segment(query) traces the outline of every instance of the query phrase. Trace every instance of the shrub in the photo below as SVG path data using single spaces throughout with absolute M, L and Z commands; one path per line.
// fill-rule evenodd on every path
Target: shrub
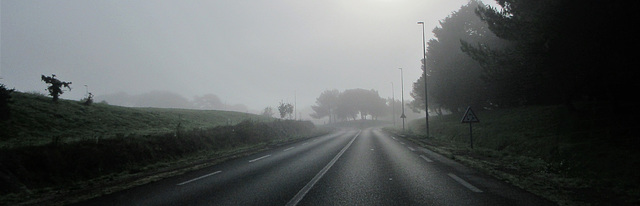
M 0 120 L 4 120 L 9 119 L 10 115 L 9 103 L 11 103 L 11 93 L 15 90 L 13 89 L 7 89 L 4 84 L 0 84 Z

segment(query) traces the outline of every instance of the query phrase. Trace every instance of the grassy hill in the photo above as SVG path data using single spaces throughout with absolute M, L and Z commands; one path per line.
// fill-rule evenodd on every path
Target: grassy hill
M 474 110 L 481 122 L 472 124 L 474 149 L 470 149 L 469 123 L 461 123 L 462 113 L 430 118 L 430 137 L 425 136 L 425 119 L 413 121 L 409 124 L 409 130 L 403 134 L 410 140 L 518 186 L 563 204 L 573 205 L 596 204 L 613 205 L 640 204 L 640 177 L 637 173 L 640 169 L 640 152 L 637 148 L 640 142 L 635 133 L 635 124 L 629 120 L 630 116 L 604 112 L 598 105 L 584 103 L 578 105 L 578 111 L 571 112 L 563 106 L 535 106 L 495 110 Z M 390 132 L 401 133 L 401 129 L 386 128 Z
M 53 199 L 66 203 L 115 191 L 219 162 L 229 158 L 254 153 L 274 145 L 297 141 L 326 132 L 317 130 L 311 122 L 303 121 L 281 120 L 237 112 L 146 108 L 130 108 L 100 104 L 86 106 L 77 101 L 61 100 L 57 103 L 53 103 L 50 98 L 39 95 L 19 93 L 12 94 L 11 119 L 0 122 L 0 205 L 49 204 Z
M 0 122 L 0 148 L 6 148 L 41 145 L 56 141 L 60 143 L 91 139 L 102 139 L 120 136 L 143 135 L 152 135 L 170 132 L 175 132 L 179 125 L 183 130 L 190 130 L 196 128 L 209 128 L 217 126 L 236 124 L 244 120 L 269 121 L 274 119 L 257 115 L 237 112 L 209 110 L 168 109 L 154 108 L 130 108 L 97 103 L 86 106 L 77 101 L 61 100 L 57 103 L 53 103 L 50 98 L 42 95 L 14 92 L 11 97 L 13 102 L 10 106 L 12 117 L 9 121 Z

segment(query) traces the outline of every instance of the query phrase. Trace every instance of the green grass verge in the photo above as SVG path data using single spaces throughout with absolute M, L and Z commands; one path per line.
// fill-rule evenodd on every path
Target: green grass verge
M 640 204 L 640 175 L 636 175 L 640 168 L 640 153 L 636 148 L 640 142 L 631 132 L 634 127 L 626 118 L 611 114 L 591 112 L 583 107 L 577 112 L 570 112 L 561 106 L 534 106 L 520 108 L 485 111 L 475 111 L 481 122 L 472 125 L 474 149 L 470 148 L 469 123 L 461 123 L 462 113 L 430 118 L 430 137 L 425 137 L 425 119 L 412 121 L 404 135 L 410 140 L 474 168 L 563 205 L 633 205 Z M 388 132 L 403 133 L 399 128 L 384 128 Z

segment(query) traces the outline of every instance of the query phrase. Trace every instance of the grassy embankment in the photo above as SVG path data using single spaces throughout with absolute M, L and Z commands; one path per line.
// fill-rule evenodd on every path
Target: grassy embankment
M 460 123 L 463 113 L 430 118 L 430 137 L 425 136 L 424 119 L 414 121 L 409 124 L 409 131 L 404 134 L 406 138 L 423 146 L 510 183 L 563 205 L 633 205 L 640 204 L 640 190 L 638 186 L 640 182 L 640 153 L 637 149 L 639 141 L 632 133 L 634 123 L 618 116 L 604 113 L 594 113 L 584 109 L 577 112 L 570 112 L 563 106 L 537 106 L 531 107 L 486 111 L 475 111 L 481 122 L 473 124 L 473 134 L 474 150 L 469 147 L 469 123 Z M 401 134 L 401 129 L 393 128 L 384 128 L 388 131 Z
M 147 108 L 129 108 L 96 103 L 90 106 L 83 106 L 78 101 L 62 100 L 57 104 L 52 103 L 51 98 L 40 95 L 15 92 L 12 99 L 11 109 L 12 117 L 8 122 L 0 122 L 0 148 L 31 146 L 49 144 L 53 141 L 64 142 L 70 142 L 82 140 L 97 140 L 105 138 L 141 135 L 152 135 L 175 132 L 179 124 L 185 130 L 235 124 L 244 120 L 269 121 L 274 120 L 257 115 L 226 111 Z
M 76 101 L 62 100 L 58 103 L 52 103 L 51 99 L 43 96 L 15 92 L 12 99 L 10 120 L 0 122 L 0 186 L 0 201 L 4 204 L 17 204 L 21 202 L 61 201 L 69 203 L 74 198 L 86 198 L 128 187 L 218 162 L 232 157 L 262 150 L 270 146 L 298 140 L 314 135 L 318 132 L 310 122 L 276 120 L 256 115 L 234 112 L 144 108 L 130 108 L 100 104 L 86 106 Z

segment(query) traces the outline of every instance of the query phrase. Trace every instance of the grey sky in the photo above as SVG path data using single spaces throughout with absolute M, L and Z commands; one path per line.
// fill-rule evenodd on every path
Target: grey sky
M 276 105 L 281 99 L 293 103 L 295 91 L 298 106 L 302 108 L 313 105 L 317 96 L 326 89 L 340 89 L 361 88 L 378 90 L 382 97 L 391 97 L 391 81 L 395 84 L 396 98 L 400 98 L 400 67 L 404 68 L 405 99 L 410 100 L 411 84 L 421 75 L 420 62 L 422 55 L 422 27 L 415 22 L 424 21 L 428 39 L 433 38 L 431 31 L 442 19 L 465 4 L 468 0 L 268 0 L 190 1 L 157 1 L 127 0 L 119 1 L 1 0 L 0 83 L 21 91 L 44 91 L 45 85 L 40 79 L 40 75 L 56 74 L 61 80 L 72 81 L 73 90 L 62 95 L 66 99 L 81 99 L 85 93 L 85 84 L 95 96 L 125 91 L 129 94 L 138 94 L 155 90 L 163 90 L 179 93 L 187 98 L 208 93 L 215 94 L 229 104 L 244 104 L 254 110 Z

